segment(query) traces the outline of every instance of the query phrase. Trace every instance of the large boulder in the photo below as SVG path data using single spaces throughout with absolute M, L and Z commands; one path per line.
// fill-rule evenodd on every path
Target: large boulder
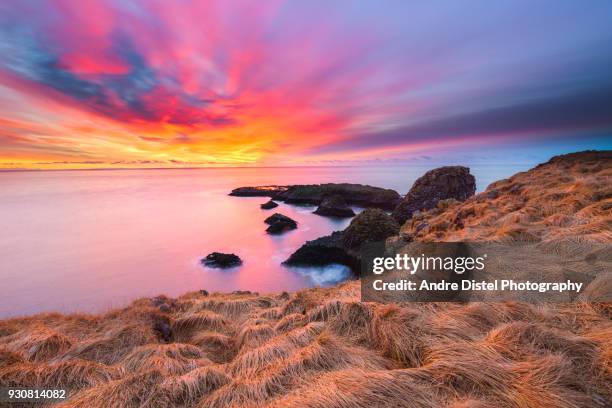
M 201 263 L 205 266 L 215 268 L 228 268 L 238 266 L 242 264 L 240 257 L 233 253 L 229 254 L 217 252 L 213 252 L 201 260 Z
M 264 222 L 270 226 L 265 230 L 270 234 L 278 234 L 282 233 L 286 231 L 292 230 L 297 228 L 297 222 L 290 218 L 280 213 L 276 213 L 271 216 L 265 219 Z
M 355 214 L 353 210 L 349 207 L 346 201 L 342 196 L 336 195 L 324 198 L 319 206 L 314 212 L 314 214 L 325 216 L 342 218 L 353 217 Z
M 360 247 L 365 243 L 384 241 L 389 237 L 399 233 L 399 226 L 395 220 L 380 209 L 366 209 L 352 220 L 349 226 L 343 231 L 336 231 L 330 235 L 306 242 L 283 263 L 292 266 L 320 266 L 335 263 L 343 264 L 350 267 L 358 275 L 361 260 Z
M 476 187 L 474 176 L 470 174 L 469 168 L 461 166 L 445 166 L 428 171 L 415 182 L 409 192 L 394 210 L 392 216 L 400 225 L 410 219 L 415 211 L 427 210 L 435 208 L 439 201 L 447 199 L 454 199 L 459 201 L 463 201 L 475 194 Z
M 268 196 L 275 200 L 284 201 L 290 204 L 304 204 L 319 205 L 327 197 L 338 195 L 344 198 L 348 204 L 364 207 L 369 207 L 380 208 L 388 210 L 393 210 L 400 201 L 401 197 L 396 191 L 367 185 L 344 183 L 330 183 L 326 184 L 302 185 L 241 187 L 235 189 L 229 194 L 233 196 Z
M 355 217 L 343 232 L 343 242 L 346 248 L 358 250 L 362 245 L 367 243 L 384 241 L 391 236 L 399 234 L 400 225 L 390 216 L 385 212 L 379 209 L 370 208 L 365 210 Z

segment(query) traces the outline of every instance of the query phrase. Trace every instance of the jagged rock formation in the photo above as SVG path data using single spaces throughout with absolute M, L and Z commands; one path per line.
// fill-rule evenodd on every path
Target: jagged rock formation
M 434 169 L 427 172 L 422 176 L 416 180 L 411 189 L 399 204 L 393 211 L 392 215 L 401 225 L 413 216 L 411 215 L 416 211 L 428 210 L 435 207 L 439 201 L 447 199 L 454 199 L 459 201 L 463 201 L 474 194 L 476 188 L 474 176 L 470 174 L 469 168 L 461 166 L 447 166 Z

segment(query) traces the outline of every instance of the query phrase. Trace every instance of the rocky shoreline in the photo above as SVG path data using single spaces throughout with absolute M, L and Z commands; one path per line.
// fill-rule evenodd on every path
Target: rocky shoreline
M 229 193 L 230 196 L 245 197 L 269 197 L 276 201 L 282 201 L 288 204 L 301 204 L 320 205 L 325 198 L 336 196 L 340 196 L 350 205 L 385 209 L 390 211 L 394 209 L 401 199 L 400 195 L 396 191 L 367 185 L 344 183 L 330 183 L 326 184 L 300 185 L 279 186 L 275 185 L 247 187 L 240 187 L 233 190 Z
M 591 174 L 593 179 L 602 180 L 603 184 L 591 186 L 592 195 L 583 196 L 579 189 L 572 193 L 551 193 L 557 198 L 573 199 L 574 207 L 578 199 L 594 200 L 597 211 L 608 211 L 612 208 L 610 191 L 605 189 L 606 181 L 612 180 L 606 172 L 612 167 L 612 155 L 608 152 L 587 151 L 557 157 L 528 171 L 491 184 L 483 193 L 475 195 L 475 179 L 466 166 L 447 166 L 430 170 L 417 179 L 403 199 L 385 189 L 355 184 L 338 184 L 243 187 L 232 190 L 231 196 L 266 196 L 292 204 L 310 203 L 320 205 L 313 213 L 324 216 L 350 216 L 348 203 L 374 203 L 352 219 L 347 228 L 306 242 L 281 263 L 288 266 L 315 267 L 337 264 L 348 266 L 357 278 L 360 274 L 362 245 L 375 242 L 382 243 L 395 252 L 411 241 L 461 241 L 481 230 L 487 230 L 486 226 L 497 219 L 503 220 L 511 214 L 518 220 L 527 220 L 523 215 L 527 211 L 536 211 L 541 202 L 532 203 L 528 200 L 540 200 L 539 195 L 552 185 L 541 181 L 554 180 L 556 191 L 571 191 L 570 181 L 572 172 L 583 178 Z M 538 235 L 543 227 L 506 227 L 499 225 L 492 230 L 488 239 L 498 242 L 524 240 L 535 242 L 542 240 Z M 276 234 L 297 228 L 297 223 L 284 215 L 277 213 L 267 219 L 269 233 Z M 548 229 L 552 231 L 564 230 L 558 215 L 553 215 Z M 612 241 L 610 230 L 610 217 L 607 218 L 608 229 L 596 239 Z M 480 215 L 484 208 L 492 208 L 490 220 L 483 221 Z M 555 214 L 567 212 L 569 217 L 574 210 L 559 206 Z M 533 214 L 530 219 L 537 222 L 537 215 Z M 585 225 L 581 219 L 576 225 Z
M 392 406 L 447 407 L 532 406 L 543 407 L 606 407 L 612 399 L 610 301 L 600 294 L 609 296 L 612 275 L 602 268 L 590 286 L 588 301 L 569 303 L 480 302 L 396 303 L 361 302 L 360 282 L 352 280 L 330 288 L 310 288 L 293 293 L 259 294 L 246 291 L 213 294 L 203 289 L 174 298 L 163 296 L 135 300 L 130 306 L 95 315 L 49 313 L 0 321 L 0 387 L 66 388 L 69 398 L 57 407 L 228 407 L 333 407 Z M 491 184 L 485 191 L 464 200 L 441 199 L 428 211 L 417 211 L 403 224 L 381 209 L 365 209 L 346 229 L 304 244 L 307 260 L 315 259 L 321 247 L 329 247 L 328 258 L 336 261 L 368 239 L 385 239 L 389 245 L 401 245 L 401 241 L 522 241 L 548 246 L 555 251 L 581 254 L 582 242 L 612 243 L 612 152 L 584 152 L 554 158 L 535 168 Z M 603 251 L 594 258 L 583 255 L 590 262 L 610 261 L 610 251 Z
M 313 204 L 319 207 L 313 212 L 317 215 L 342 218 L 355 216 L 347 228 L 305 243 L 282 264 L 290 266 L 322 266 L 335 263 L 348 266 L 355 276 L 359 275 L 361 245 L 372 242 L 379 242 L 399 233 L 400 226 L 416 212 L 428 210 L 437 206 L 440 201 L 447 200 L 463 201 L 475 194 L 475 179 L 466 166 L 445 166 L 429 171 L 415 181 L 409 192 L 403 198 L 393 190 L 358 184 L 338 183 L 307 185 L 280 186 L 274 185 L 236 188 L 228 195 L 240 197 L 267 196 L 273 199 L 260 205 L 262 209 L 274 208 L 272 200 L 283 201 L 288 204 Z M 275 235 L 298 227 L 296 222 L 281 214 L 275 214 L 264 221 L 269 225 L 267 232 Z M 348 204 L 364 207 L 364 211 L 356 216 Z

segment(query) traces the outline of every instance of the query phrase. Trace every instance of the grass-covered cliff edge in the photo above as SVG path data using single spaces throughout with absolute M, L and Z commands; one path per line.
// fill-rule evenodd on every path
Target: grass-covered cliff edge
M 612 399 L 612 305 L 608 303 L 584 303 L 534 305 L 519 303 L 478 303 L 380 304 L 359 302 L 359 282 L 351 281 L 336 287 L 262 296 L 248 293 L 224 294 L 188 293 L 176 299 L 162 297 L 138 300 L 128 307 L 100 315 L 46 314 L 0 321 L 0 386 L 61 387 L 70 389 L 70 398 L 57 406 L 72 407 L 230 407 L 235 406 L 294 407 L 607 407 Z M 461 203 L 445 201 L 430 211 L 419 213 L 403 225 L 401 234 L 419 240 L 522 240 L 572 243 L 612 241 L 612 154 L 587 152 L 553 158 L 548 163 L 493 184 L 484 192 Z

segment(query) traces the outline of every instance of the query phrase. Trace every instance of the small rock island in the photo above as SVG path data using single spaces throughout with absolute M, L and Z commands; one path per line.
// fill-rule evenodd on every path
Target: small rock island
M 290 218 L 280 213 L 276 213 L 271 216 L 265 219 L 264 222 L 270 226 L 265 230 L 270 234 L 280 234 L 287 231 L 292 230 L 297 228 L 297 222 Z
M 314 212 L 314 214 L 331 217 L 342 218 L 348 218 L 353 217 L 355 213 L 352 208 L 349 207 L 346 201 L 342 196 L 338 195 L 335 195 L 324 198 L 319 206 Z
M 229 268 L 239 266 L 243 263 L 242 262 L 241 258 L 237 255 L 233 253 L 229 254 L 217 252 L 213 252 L 201 260 L 201 263 L 205 266 L 215 268 Z

